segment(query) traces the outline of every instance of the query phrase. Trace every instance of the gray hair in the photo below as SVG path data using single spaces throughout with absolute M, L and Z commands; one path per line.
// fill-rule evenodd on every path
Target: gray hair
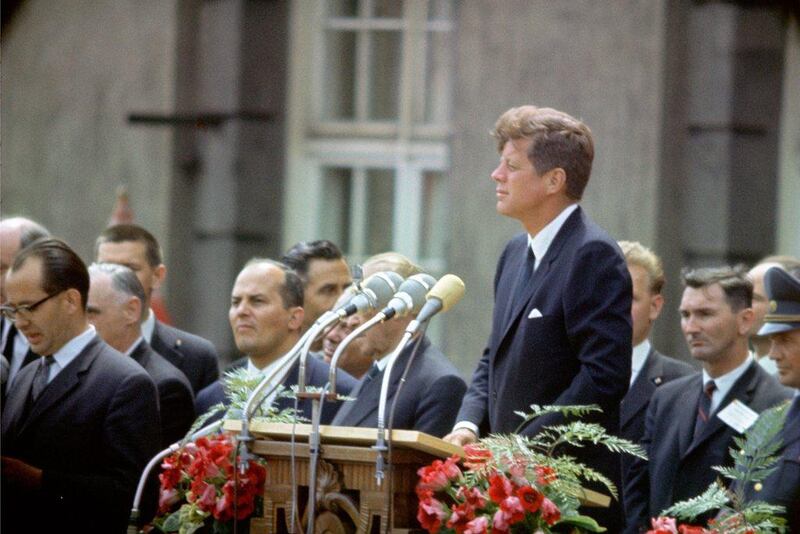
M 136 297 L 142 304 L 142 310 L 140 320 L 143 320 L 148 312 L 144 305 L 146 301 L 144 288 L 133 270 L 126 266 L 113 263 L 93 263 L 88 268 L 90 276 L 100 275 L 103 274 L 109 276 L 113 290 L 129 297 Z

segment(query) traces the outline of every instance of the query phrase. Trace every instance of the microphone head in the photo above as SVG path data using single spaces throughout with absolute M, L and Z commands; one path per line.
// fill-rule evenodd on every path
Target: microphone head
M 378 309 L 384 307 L 389 301 L 403 282 L 403 278 L 396 273 L 390 272 L 380 272 L 372 275 L 365 280 L 361 287 L 361 291 L 350 300 L 349 306 L 344 307 L 348 315 L 357 312 L 363 312 L 372 309 Z
M 393 308 L 399 317 L 410 313 L 414 314 L 418 313 L 426 301 L 426 293 L 436 284 L 436 279 L 427 273 L 419 273 L 408 278 L 400 285 L 397 292 L 388 303 L 388 308 Z
M 442 311 L 446 311 L 455 304 L 463 297 L 465 290 L 465 286 L 463 282 L 458 276 L 451 274 L 446 274 L 438 281 L 428 293 L 426 297 L 428 299 L 436 298 L 442 302 Z

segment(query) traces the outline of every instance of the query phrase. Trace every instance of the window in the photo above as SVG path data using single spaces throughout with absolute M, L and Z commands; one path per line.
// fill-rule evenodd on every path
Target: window
M 435 274 L 443 273 L 446 236 L 448 149 L 454 7 L 453 0 L 299 0 L 292 4 L 292 19 L 288 178 L 286 193 L 285 245 L 304 239 L 327 238 L 342 246 L 351 261 L 360 261 L 374 253 L 396 250 L 423 264 Z

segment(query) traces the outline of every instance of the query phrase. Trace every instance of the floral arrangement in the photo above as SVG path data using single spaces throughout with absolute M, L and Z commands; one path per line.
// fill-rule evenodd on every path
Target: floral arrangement
M 224 410 L 224 418 L 240 417 L 249 396 L 262 377 L 249 375 L 245 369 L 237 369 L 224 374 L 223 385 L 230 405 L 216 404 L 197 419 L 178 451 L 164 459 L 159 477 L 160 484 L 158 512 L 151 526 L 168 533 L 191 534 L 205 527 L 213 533 L 226 533 L 231 531 L 232 522 L 249 518 L 260 507 L 266 475 L 266 462 L 259 458 L 248 456 L 246 461 L 241 461 L 235 437 L 220 433 L 190 441 L 190 437 L 213 416 Z M 293 409 L 278 410 L 268 403 L 264 403 L 256 409 L 255 417 L 273 422 L 293 422 L 301 419 Z M 280 389 L 278 397 L 294 397 L 293 391 Z
M 429 533 L 455 533 L 460 534 L 549 533 L 563 526 L 573 532 L 601 532 L 605 530 L 591 518 L 578 514 L 583 481 L 599 481 L 616 497 L 617 493 L 613 483 L 601 474 L 569 456 L 554 454 L 561 445 L 583 446 L 588 443 L 601 444 L 613 451 L 627 453 L 644 458 L 644 454 L 640 447 L 628 441 L 608 434 L 600 425 L 575 420 L 562 425 L 545 427 L 544 431 L 533 437 L 515 435 L 486 437 L 476 444 L 465 446 L 464 470 L 458 466 L 459 458 L 454 456 L 444 461 L 438 460 L 418 470 L 419 480 L 416 490 L 419 501 L 417 519 Z M 560 413 L 566 417 L 581 416 L 600 409 L 596 406 L 573 406 L 565 407 L 532 405 L 532 414 L 521 414 L 526 421 L 551 413 Z
M 785 513 L 784 507 L 746 498 L 746 489 L 752 486 L 756 492 L 760 491 L 762 481 L 775 471 L 781 445 L 780 432 L 783 427 L 789 404 L 785 403 L 764 412 L 743 437 L 734 438 L 735 447 L 730 452 L 734 462 L 734 467 L 713 467 L 725 478 L 733 482 L 729 489 L 718 479 L 698 497 L 677 503 L 663 512 L 662 516 L 651 520 L 651 529 L 646 534 L 766 534 L 786 532 L 786 519 L 780 516 Z M 705 525 L 693 525 L 677 521 L 692 521 L 699 516 L 716 511 L 716 517 L 707 521 Z
M 256 497 L 262 496 L 266 473 L 266 463 L 261 459 L 248 460 L 244 469 L 238 468 L 234 462 L 235 443 L 232 437 L 223 434 L 211 437 L 203 437 L 185 445 L 182 449 L 165 459 L 162 465 L 163 470 L 159 477 L 160 482 L 159 515 L 153 524 L 164 532 L 179 532 L 183 534 L 190 534 L 206 525 L 207 520 L 213 520 L 213 532 L 225 532 L 227 524 L 234 519 L 241 520 L 251 517 L 256 507 Z

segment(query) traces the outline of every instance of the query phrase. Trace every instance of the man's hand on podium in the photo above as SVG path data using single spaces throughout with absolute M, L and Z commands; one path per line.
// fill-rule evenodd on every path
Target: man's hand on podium
M 476 434 L 470 430 L 465 428 L 458 428 L 443 438 L 444 441 L 460 446 L 462 446 L 476 442 L 478 438 Z

